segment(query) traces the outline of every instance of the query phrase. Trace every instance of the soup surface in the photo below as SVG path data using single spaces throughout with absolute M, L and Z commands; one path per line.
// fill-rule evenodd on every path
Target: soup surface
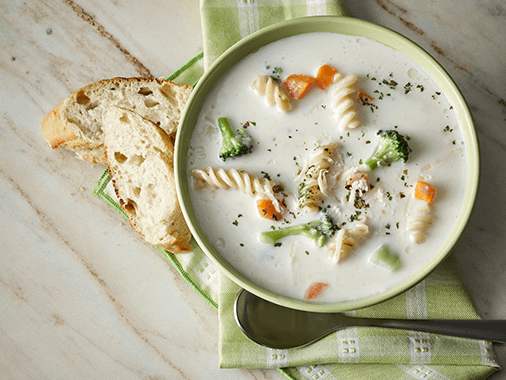
M 427 74 L 405 55 L 370 39 L 329 33 L 308 33 L 279 40 L 264 47 L 243 59 L 228 72 L 208 95 L 193 133 L 189 150 L 187 174 L 190 182 L 192 205 L 200 227 L 218 252 L 239 271 L 257 284 L 276 293 L 298 299 L 308 298 L 308 288 L 315 283 L 325 284 L 313 300 L 321 303 L 360 299 L 383 291 L 407 280 L 430 262 L 452 232 L 463 206 L 466 178 L 465 145 L 451 105 Z M 362 126 L 352 129 L 340 127 L 336 107 L 336 82 L 323 90 L 314 85 L 302 99 L 291 100 L 292 108 L 288 113 L 268 104 L 251 86 L 259 75 L 268 75 L 283 80 L 291 74 L 315 75 L 319 67 L 328 63 L 344 75 L 355 74 L 358 78 L 356 93 L 351 95 Z M 198 186 L 191 171 L 208 167 L 243 170 L 282 186 L 286 208 L 282 220 L 274 221 L 260 217 L 255 198 L 240 191 Z M 323 214 L 330 216 L 338 228 L 345 230 L 364 223 L 370 232 L 354 245 L 349 256 L 336 261 L 336 239 L 343 236 L 337 231 L 320 248 L 311 238 L 302 235 L 288 236 L 274 245 L 262 242 L 259 237 L 262 232 L 320 219 Z M 330 169 L 325 172 L 328 188 L 317 211 L 298 207 L 299 187 L 312 157 L 327 144 L 336 144 Z M 380 141 L 379 130 L 395 130 L 406 138 L 411 151 L 406 162 L 399 161 L 372 170 L 364 165 Z M 424 202 L 414 198 L 415 185 L 420 179 L 437 188 L 437 196 L 430 206 L 430 221 L 426 222 L 426 239 L 417 243 L 409 231 L 408 210 Z M 244 128 L 252 138 L 252 153 L 224 161 L 219 157 L 222 140 L 217 124 L 218 117 L 226 117 L 235 129 Z M 373 263 L 372 257 L 382 245 L 400 259 L 400 266 L 396 270 Z M 349 178 L 356 172 L 366 174 L 368 189 L 359 194 L 356 187 L 350 189 Z

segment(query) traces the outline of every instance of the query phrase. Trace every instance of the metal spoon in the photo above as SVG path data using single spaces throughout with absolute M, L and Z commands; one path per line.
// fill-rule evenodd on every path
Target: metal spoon
M 338 313 L 321 313 L 301 311 L 280 306 L 258 297 L 242 289 L 236 298 L 234 310 L 236 321 L 247 337 L 258 344 L 272 348 L 285 349 L 304 346 L 312 343 L 335 331 L 349 327 L 369 326 L 411 330 L 477 339 L 483 339 L 506 344 L 506 320 L 405 320 L 349 317 Z

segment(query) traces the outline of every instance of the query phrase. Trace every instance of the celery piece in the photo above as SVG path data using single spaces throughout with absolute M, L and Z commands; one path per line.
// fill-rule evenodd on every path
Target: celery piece
M 376 250 L 370 258 L 370 262 L 376 265 L 381 266 L 395 272 L 397 270 L 401 267 L 401 261 L 398 255 L 390 251 L 387 245 L 383 245 Z

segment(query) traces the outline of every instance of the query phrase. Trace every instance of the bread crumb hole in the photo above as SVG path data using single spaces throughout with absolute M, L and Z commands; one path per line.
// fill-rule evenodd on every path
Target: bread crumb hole
M 156 100 L 150 99 L 149 98 L 144 100 L 144 103 L 147 108 L 151 108 L 156 106 L 159 105 L 159 102 L 155 101 Z
M 133 190 L 133 194 L 138 197 L 140 195 L 141 189 L 140 187 L 134 187 Z
M 141 87 L 138 92 L 140 94 L 144 96 L 147 96 L 153 94 L 152 90 L 147 87 Z
M 136 206 L 137 208 L 136 202 L 129 198 L 127 198 L 127 201 L 124 206 L 125 211 L 130 214 L 136 214 Z
M 119 163 L 123 163 L 129 158 L 120 152 L 115 152 L 114 155 L 115 160 Z
M 123 123 L 128 123 L 129 120 L 127 114 L 125 113 L 118 119 Z
M 85 105 L 89 103 L 90 102 L 90 98 L 83 92 L 85 91 L 78 91 L 76 95 L 76 102 L 81 105 Z
M 137 155 L 135 155 L 131 157 L 130 161 L 133 165 L 140 166 L 144 161 L 145 160 L 143 156 Z

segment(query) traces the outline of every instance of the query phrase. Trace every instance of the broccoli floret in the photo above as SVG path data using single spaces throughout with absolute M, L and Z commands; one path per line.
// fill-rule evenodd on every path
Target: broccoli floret
M 221 159 L 225 161 L 228 158 L 237 157 L 251 152 L 252 148 L 252 143 L 250 135 L 248 133 L 244 128 L 240 128 L 236 131 L 232 128 L 228 119 L 224 117 L 220 117 L 218 120 L 218 125 L 222 138 L 222 146 L 219 154 Z
M 325 214 L 321 219 L 306 223 L 287 227 L 261 233 L 260 238 L 262 242 L 269 244 L 274 244 L 284 237 L 292 235 L 304 235 L 314 240 L 319 247 L 324 246 L 330 237 L 335 233 L 338 228 L 330 217 Z
M 388 166 L 392 163 L 399 160 L 405 162 L 408 160 L 410 149 L 405 137 L 394 130 L 379 131 L 380 140 L 375 151 L 370 158 L 365 161 L 368 167 L 372 170 L 379 166 Z

